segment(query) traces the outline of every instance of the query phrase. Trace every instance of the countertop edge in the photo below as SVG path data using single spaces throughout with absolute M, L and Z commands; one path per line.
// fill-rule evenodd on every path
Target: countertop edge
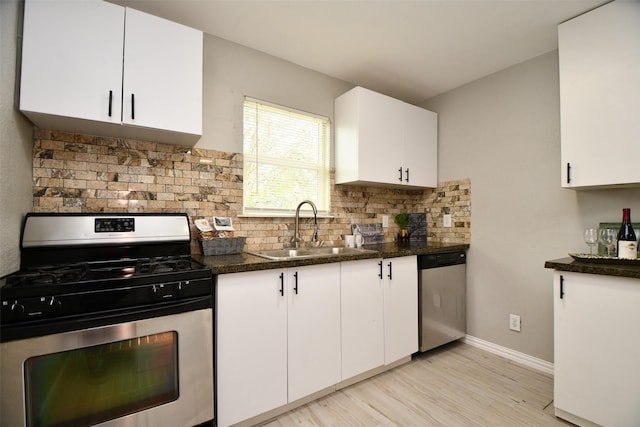
M 624 265 L 590 263 L 577 261 L 570 257 L 546 261 L 544 267 L 550 269 L 562 271 L 611 276 L 633 278 L 640 279 L 640 267 Z
M 350 255 L 294 259 L 296 260 L 270 260 L 243 252 L 242 254 L 211 256 L 193 255 L 194 259 L 211 268 L 213 274 L 224 274 L 284 268 L 292 268 L 300 266 L 322 264 L 366 259 L 387 258 L 392 258 L 405 256 L 441 253 L 469 249 L 470 245 L 466 244 L 417 245 L 413 244 L 399 245 L 392 243 L 377 245 L 368 245 L 363 248 L 375 251 L 370 253 Z

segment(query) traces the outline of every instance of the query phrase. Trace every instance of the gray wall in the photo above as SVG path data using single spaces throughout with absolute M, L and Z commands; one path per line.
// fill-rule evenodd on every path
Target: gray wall
M 328 117 L 333 121 L 333 100 L 339 95 L 351 89 L 353 85 L 260 52 L 205 34 L 204 45 L 204 68 L 203 135 L 196 147 L 231 152 L 242 152 L 242 129 L 243 99 L 244 95 Z
M 32 209 L 32 154 L 33 136 L 31 124 L 15 109 L 14 96 L 18 37 L 22 14 L 22 3 L 17 0 L 1 0 L 0 5 L 0 37 L 1 51 L 0 74 L 0 277 L 19 269 L 19 238 L 23 215 Z
M 471 178 L 471 247 L 468 260 L 468 334 L 549 361 L 553 361 L 553 312 L 552 271 L 543 268 L 545 260 L 561 258 L 572 252 L 589 252 L 582 239 L 583 228 L 607 221 L 620 221 L 622 207 L 631 207 L 634 221 L 640 221 L 640 189 L 626 189 L 578 191 L 560 188 L 560 128 L 557 50 L 476 81 L 426 101 L 422 106 L 439 113 L 439 182 L 466 177 Z M 509 312 L 522 316 L 522 332 L 508 330 Z

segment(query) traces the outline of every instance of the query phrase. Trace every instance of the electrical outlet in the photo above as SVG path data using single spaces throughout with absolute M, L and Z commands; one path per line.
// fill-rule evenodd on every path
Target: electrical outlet
M 521 319 L 519 315 L 511 314 L 509 316 L 509 329 L 515 331 L 520 332 L 521 330 Z
M 443 227 L 447 227 L 448 228 L 452 226 L 451 215 L 452 214 L 444 214 L 443 217 Z
M 382 224 L 383 228 L 387 228 L 389 225 L 389 216 L 387 215 L 383 215 L 382 218 Z

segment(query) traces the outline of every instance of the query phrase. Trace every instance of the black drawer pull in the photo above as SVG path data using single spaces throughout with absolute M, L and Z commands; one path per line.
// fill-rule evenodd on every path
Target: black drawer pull
M 280 273 L 280 277 L 279 275 L 280 281 L 280 289 L 279 291 L 281 296 L 285 295 L 284 294 L 284 273 Z

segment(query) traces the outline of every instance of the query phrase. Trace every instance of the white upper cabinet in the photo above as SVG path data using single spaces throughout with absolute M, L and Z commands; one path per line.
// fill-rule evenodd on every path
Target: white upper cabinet
M 437 114 L 361 87 L 357 87 L 335 99 L 336 171 L 336 184 L 379 185 L 377 186 L 431 188 L 437 186 Z
M 71 2 L 27 0 L 25 4 L 25 14 L 23 34 L 20 109 L 38 125 L 40 117 L 32 112 L 97 121 L 121 123 L 122 57 L 124 34 L 125 9 L 120 6 L 100 1 Z
M 562 186 L 569 188 L 604 187 L 618 185 L 640 185 L 640 121 L 637 116 L 640 108 L 640 2 L 614 1 L 559 25 L 558 32 L 560 79 Z
M 127 8 L 125 33 L 123 99 L 123 123 L 149 128 L 168 129 L 199 136 L 202 132 L 202 32 L 132 9 Z
M 38 126 L 46 129 L 153 140 L 154 141 L 193 145 L 202 134 L 202 32 L 128 8 L 97 0 L 74 1 L 56 0 L 27 0 L 25 6 L 20 89 L 20 110 Z

